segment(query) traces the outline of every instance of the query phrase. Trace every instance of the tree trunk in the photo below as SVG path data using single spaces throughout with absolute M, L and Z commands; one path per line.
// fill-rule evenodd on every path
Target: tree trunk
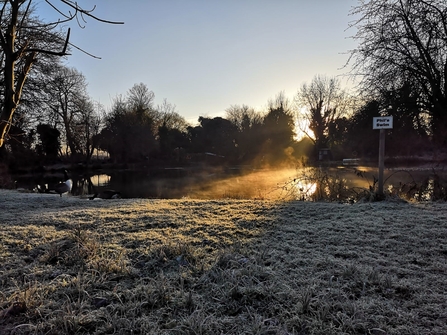
M 438 102 L 434 104 L 432 117 L 432 128 L 433 142 L 439 145 L 443 146 L 447 145 L 447 99 L 445 99 L 444 103 Z
M 22 92 L 23 86 L 26 80 L 28 74 L 32 66 L 36 60 L 36 52 L 30 52 L 25 58 L 25 62 L 21 71 L 16 81 L 14 73 L 17 59 L 21 56 L 26 45 L 19 50 L 15 51 L 16 28 L 20 4 L 20 1 L 11 1 L 11 17 L 10 22 L 6 31 L 6 35 L 1 34 L 0 39 L 5 57 L 4 74 L 5 86 L 3 103 L 3 107 L 0 118 L 0 147 L 2 147 L 4 143 L 4 139 L 12 124 L 12 117 L 18 105 Z

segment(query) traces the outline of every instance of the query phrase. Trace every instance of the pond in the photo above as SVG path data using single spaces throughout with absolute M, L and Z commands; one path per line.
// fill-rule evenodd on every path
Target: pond
M 312 200 L 324 199 L 331 200 L 360 196 L 369 190 L 377 188 L 378 168 L 364 167 L 340 167 L 316 167 L 280 169 L 245 169 L 239 168 L 227 169 L 201 170 L 181 168 L 162 169 L 142 171 L 114 171 L 89 175 L 72 173 L 73 187 L 72 196 L 91 197 L 94 193 L 106 198 L 105 190 L 114 190 L 119 192 L 121 198 L 148 198 L 171 199 L 187 198 L 198 199 L 220 199 L 224 198 L 241 199 L 289 199 Z M 422 197 L 430 198 L 437 181 L 447 181 L 447 168 L 426 166 L 407 168 L 390 168 L 385 170 L 384 177 L 385 184 L 383 189 L 389 192 L 405 192 Z M 50 187 L 63 179 L 63 175 L 59 173 L 22 177 L 16 176 L 17 185 L 33 188 L 38 184 L 42 185 L 46 184 Z M 350 195 L 345 194 L 349 189 Z

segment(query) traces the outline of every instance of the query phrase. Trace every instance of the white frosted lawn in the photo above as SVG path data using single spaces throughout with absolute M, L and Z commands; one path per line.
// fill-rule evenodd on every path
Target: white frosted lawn
M 235 200 L 168 200 L 128 199 L 91 201 L 74 197 L 0 190 L 0 308 L 5 310 L 17 299 L 26 300 L 27 311 L 18 315 L 0 314 L 0 333 L 9 333 L 16 327 L 13 334 L 42 333 L 49 331 L 105 334 L 109 333 L 162 334 L 188 333 L 222 334 L 447 334 L 447 203 L 409 203 L 397 201 L 353 204 Z

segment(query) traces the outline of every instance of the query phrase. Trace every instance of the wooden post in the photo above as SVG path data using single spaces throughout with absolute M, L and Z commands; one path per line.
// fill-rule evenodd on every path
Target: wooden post
M 384 167 L 385 141 L 385 129 L 393 129 L 393 116 L 383 116 L 379 117 L 373 117 L 373 129 L 380 129 L 379 148 L 379 167 L 378 190 L 378 196 L 382 198 L 384 194 L 383 191 L 384 179 L 383 181 Z
M 379 196 L 383 196 L 383 186 L 384 182 L 383 178 L 384 172 L 384 163 L 385 143 L 385 129 L 380 129 L 379 148 L 379 167 L 378 188 L 378 194 Z

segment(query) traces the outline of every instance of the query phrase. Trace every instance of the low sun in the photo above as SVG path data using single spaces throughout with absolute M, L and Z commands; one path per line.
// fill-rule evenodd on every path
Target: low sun
M 295 123 L 295 134 L 294 138 L 296 141 L 300 141 L 304 138 L 309 136 L 314 139 L 314 134 L 312 130 L 309 127 L 309 121 L 305 119 L 297 119 Z

